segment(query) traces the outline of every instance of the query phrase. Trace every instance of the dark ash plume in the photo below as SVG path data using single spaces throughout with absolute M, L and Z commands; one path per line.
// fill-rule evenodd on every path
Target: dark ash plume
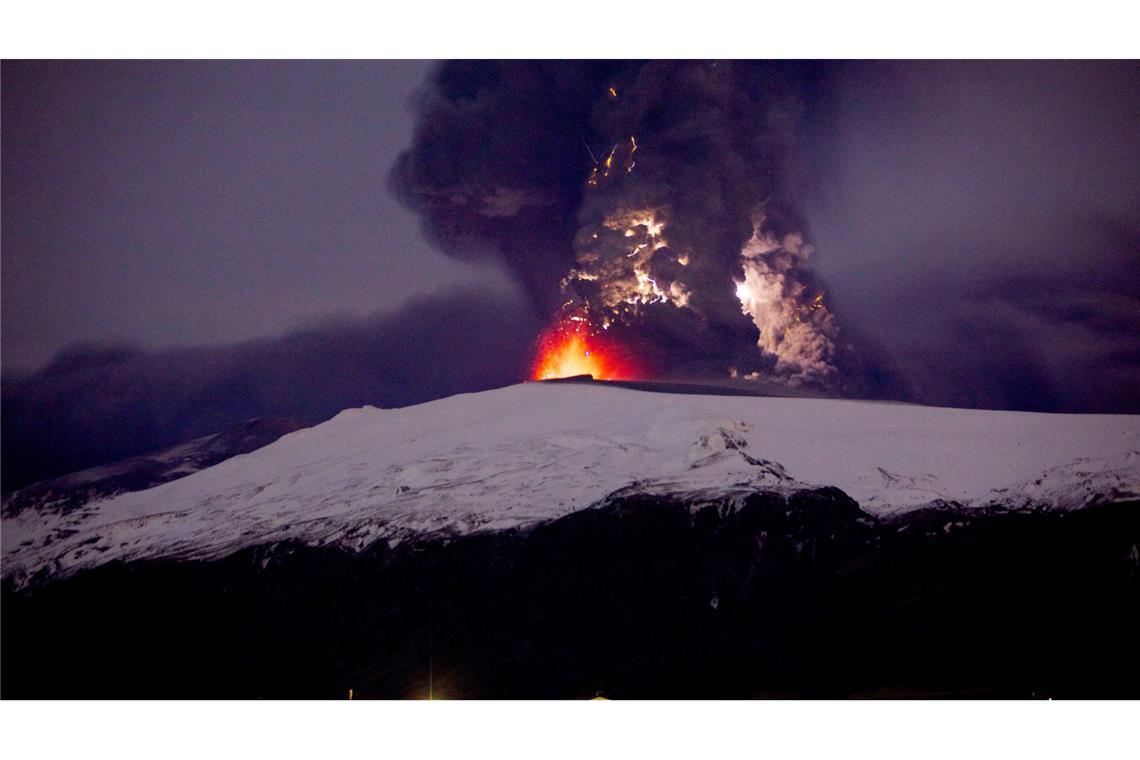
M 392 186 L 405 203 L 422 214 L 427 234 L 453 257 L 501 256 L 527 286 L 538 308 L 560 319 L 575 318 L 634 347 L 653 375 L 759 375 L 842 390 L 845 355 L 851 354 L 827 308 L 824 290 L 812 275 L 803 223 L 780 189 L 804 110 L 800 94 L 806 66 L 790 62 L 460 62 L 442 64 L 419 97 L 420 119 L 413 145 L 393 167 Z

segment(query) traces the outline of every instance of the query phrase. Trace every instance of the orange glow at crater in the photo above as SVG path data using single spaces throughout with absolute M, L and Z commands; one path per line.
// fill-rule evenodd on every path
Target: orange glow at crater
M 548 329 L 540 339 L 538 352 L 532 371 L 532 380 L 545 380 L 587 374 L 598 380 L 632 379 L 637 373 L 630 361 L 622 356 L 614 343 L 599 336 L 590 336 L 582 322 L 561 322 Z

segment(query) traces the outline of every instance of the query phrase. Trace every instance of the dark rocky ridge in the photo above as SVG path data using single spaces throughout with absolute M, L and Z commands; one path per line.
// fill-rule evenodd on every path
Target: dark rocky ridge
M 260 418 L 247 421 L 218 433 L 205 436 L 168 448 L 83 470 L 33 484 L 4 496 L 1 510 L 5 518 L 29 509 L 66 514 L 82 508 L 91 502 L 126 492 L 143 490 L 180 478 L 238 455 L 254 451 L 272 443 L 284 435 L 304 427 L 290 420 L 275 418 Z
M 398 545 L 377 544 L 359 554 L 293 545 L 259 546 L 218 561 L 114 563 L 17 592 L 4 585 L 3 697 L 313 697 L 406 698 L 433 694 L 444 697 L 581 698 L 601 693 L 612 698 L 955 696 L 982 697 L 1140 697 L 1140 553 L 1140 502 L 1103 505 L 1071 513 L 936 508 L 878 521 L 835 488 L 792 495 L 755 494 L 738 511 L 719 504 L 696 509 L 676 499 L 632 495 L 531 529 Z

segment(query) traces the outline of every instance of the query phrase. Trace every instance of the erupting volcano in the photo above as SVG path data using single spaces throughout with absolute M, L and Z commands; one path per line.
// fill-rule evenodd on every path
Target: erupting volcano
M 571 318 L 555 322 L 540 338 L 536 357 L 531 374 L 532 380 L 545 380 L 587 374 L 598 380 L 625 380 L 637 378 L 640 374 L 634 362 L 615 341 L 599 335 L 592 335 L 584 318 Z
M 852 349 L 823 300 L 824 288 L 812 271 L 813 250 L 791 196 L 781 187 L 803 115 L 798 67 L 782 63 L 674 62 L 602 62 L 552 66 L 542 62 L 505 62 L 489 66 L 452 62 L 441 67 L 423 101 L 415 143 L 393 168 L 393 184 L 407 204 L 421 213 L 434 243 L 457 258 L 494 255 L 514 270 L 540 310 L 551 309 L 551 324 L 538 340 L 530 377 L 538 379 L 584 374 L 606 379 L 667 375 L 674 378 L 739 377 L 842 392 L 852 379 L 842 362 Z

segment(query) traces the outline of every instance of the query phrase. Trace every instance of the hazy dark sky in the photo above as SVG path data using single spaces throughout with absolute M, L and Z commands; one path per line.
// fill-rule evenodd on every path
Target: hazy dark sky
M 814 167 L 800 204 L 820 253 L 816 266 L 831 286 L 836 314 L 879 339 L 920 400 L 953 405 L 1073 410 L 1140 410 L 1140 314 L 1140 67 L 1134 62 L 1059 61 L 913 62 L 850 62 L 833 67 L 821 87 L 827 102 L 806 141 Z
M 829 79 L 827 89 L 836 104 L 828 122 L 810 138 L 818 161 L 815 192 L 806 197 L 804 213 L 821 253 L 820 264 L 835 287 L 851 297 L 845 309 L 873 318 L 885 301 L 909 302 L 932 284 L 940 288 L 993 283 L 998 279 L 1031 275 L 1079 279 L 1116 268 L 1139 253 L 1107 242 L 1123 228 L 1140 226 L 1140 68 L 1129 62 L 864 62 L 841 64 Z
M 422 239 L 417 218 L 394 200 L 385 187 L 388 166 L 411 139 L 410 97 L 431 66 L 425 62 L 4 62 L 2 66 L 3 174 L 2 360 L 8 369 L 41 365 L 63 346 L 76 341 L 126 341 L 148 347 L 223 343 L 276 334 L 334 313 L 362 315 L 395 308 L 413 296 L 460 284 L 505 284 L 492 268 L 458 264 L 434 252 Z

